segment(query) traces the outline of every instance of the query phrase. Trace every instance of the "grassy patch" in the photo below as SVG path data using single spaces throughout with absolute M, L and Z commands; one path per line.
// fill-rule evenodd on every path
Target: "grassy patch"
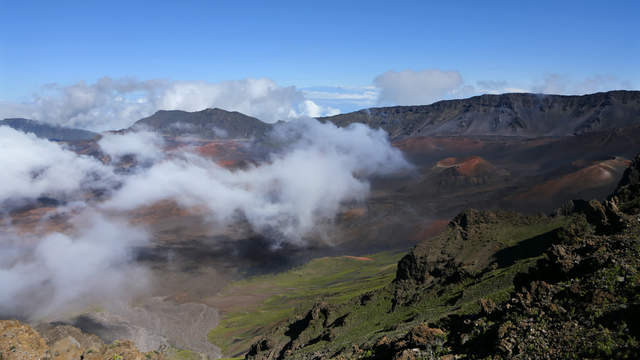
M 201 357 L 199 353 L 188 350 L 176 348 L 177 347 L 170 347 L 165 354 L 165 359 L 170 360 L 201 360 Z
M 263 300 L 254 304 L 242 304 L 229 306 L 219 325 L 209 333 L 209 340 L 221 348 L 224 354 L 238 354 L 246 350 L 254 340 L 266 331 L 307 309 L 315 302 L 322 300 L 332 303 L 342 303 L 365 292 L 381 288 L 389 284 L 394 277 L 397 262 L 406 253 L 402 252 L 384 252 L 366 256 L 368 259 L 344 257 L 328 257 L 315 259 L 300 267 L 281 273 L 253 277 L 230 284 L 218 297 L 222 299 L 231 299 L 255 292 L 260 292 L 267 295 Z

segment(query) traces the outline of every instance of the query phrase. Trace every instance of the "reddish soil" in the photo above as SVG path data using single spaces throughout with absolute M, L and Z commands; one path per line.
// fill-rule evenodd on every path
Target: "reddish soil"
M 621 158 L 616 158 L 597 162 L 578 170 L 535 186 L 528 191 L 515 197 L 517 199 L 549 199 L 562 192 L 569 191 L 573 193 L 600 187 L 611 185 L 618 182 L 619 178 L 623 172 L 629 165 L 631 161 Z M 574 162 L 574 164 L 580 164 L 580 162 Z
M 56 207 L 43 206 L 14 212 L 7 216 L 9 222 L 0 221 L 0 232 L 5 228 L 9 229 L 9 224 L 11 224 L 12 229 L 20 235 L 26 236 L 30 235 L 35 236 L 42 236 L 54 232 L 59 232 L 63 233 L 68 231 L 72 228 L 68 222 L 69 218 L 68 214 L 66 215 L 60 215 L 55 213 Z
M 353 208 L 342 211 L 339 215 L 339 219 L 345 221 L 354 220 L 358 218 L 360 218 L 366 215 L 367 209 L 364 207 L 361 207 L 357 208 Z
M 374 261 L 374 259 L 368 257 L 364 257 L 352 256 L 345 255 L 344 257 L 350 259 L 360 261 Z
M 454 157 L 449 157 L 441 160 L 437 162 L 436 167 L 444 168 L 455 167 L 458 173 L 465 176 L 475 176 L 483 174 L 493 170 L 495 167 L 490 163 L 482 158 L 478 156 L 473 156 L 463 159 L 458 159 Z

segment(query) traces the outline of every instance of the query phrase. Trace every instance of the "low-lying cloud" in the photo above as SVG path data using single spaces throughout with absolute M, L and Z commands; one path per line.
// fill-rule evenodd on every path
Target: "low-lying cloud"
M 30 101 L 19 104 L 13 103 L 0 103 L 0 118 L 23 117 L 66 126 L 98 131 L 126 128 L 134 122 L 159 110 L 173 110 L 196 111 L 216 107 L 231 111 L 238 111 L 258 118 L 266 122 L 273 122 L 307 116 L 313 117 L 334 114 L 338 111 L 334 108 L 323 107 L 306 98 L 302 92 L 293 86 L 281 87 L 269 78 L 255 78 L 218 82 L 153 80 L 141 81 L 126 78 L 116 79 L 104 77 L 93 83 L 87 83 L 83 81 L 67 86 L 56 84 L 45 85 Z
M 144 269 L 134 263 L 134 247 L 145 245 L 148 240 L 146 233 L 123 222 L 110 219 L 97 213 L 90 212 L 82 215 L 73 220 L 75 227 L 72 234 L 54 233 L 45 236 L 33 244 L 16 235 L 5 234 L 0 244 L 0 316 L 18 316 L 30 319 L 39 319 L 60 314 L 112 299 L 122 300 L 129 299 L 146 286 L 147 277 Z
M 71 193 L 83 189 L 88 189 L 96 187 L 107 186 L 114 181 L 111 169 L 93 157 L 77 154 L 65 148 L 60 144 L 41 139 L 32 134 L 26 134 L 6 126 L 0 126 L 0 177 L 0 204 L 5 204 L 9 201 L 20 201 L 26 199 L 42 197 L 62 198 Z
M 361 124 L 355 124 L 345 129 L 311 119 L 299 119 L 276 127 L 272 137 L 273 141 L 281 144 L 281 148 L 272 154 L 266 162 L 243 169 L 231 170 L 218 165 L 213 161 L 188 152 L 162 160 L 150 168 L 128 178 L 121 189 L 103 205 L 106 209 L 124 211 L 166 199 L 171 199 L 186 207 L 198 206 L 207 208 L 211 217 L 223 225 L 239 220 L 247 220 L 255 232 L 269 234 L 276 242 L 287 241 L 300 242 L 317 224 L 332 220 L 345 202 L 365 200 L 369 190 L 367 179 L 371 176 L 385 175 L 410 168 L 400 151 L 391 146 L 384 131 L 371 129 Z
M 211 159 L 199 155 L 189 146 L 167 149 L 160 135 L 145 131 L 105 134 L 98 143 L 103 153 L 110 156 L 112 164 L 104 164 L 95 158 L 78 154 L 59 144 L 5 127 L 0 127 L 0 160 L 2 188 L 0 196 L 5 211 L 10 211 L 14 199 L 35 199 L 42 196 L 75 199 L 73 210 L 57 209 L 66 217 L 72 219 L 68 228 L 44 236 L 16 231 L 7 215 L 0 232 L 0 315 L 21 316 L 32 319 L 46 318 L 112 299 L 128 299 L 147 282 L 146 271 L 135 262 L 136 247 L 149 246 L 147 233 L 125 221 L 128 211 L 164 200 L 172 200 L 185 208 L 198 207 L 217 225 L 249 224 L 252 230 L 265 236 L 275 246 L 287 242 L 301 245 L 331 223 L 344 205 L 365 200 L 369 193 L 369 179 L 411 169 L 401 152 L 390 144 L 386 133 L 357 123 L 345 128 L 307 118 L 278 124 L 270 135 L 271 153 L 263 161 L 238 169 L 224 168 Z M 148 163 L 123 172 L 117 169 L 118 160 L 124 157 Z M 99 199 L 90 196 L 96 187 L 104 189 Z
M 137 161 L 148 162 L 161 159 L 163 155 L 164 139 L 151 131 L 142 130 L 142 131 L 122 133 L 123 134 L 111 133 L 104 134 L 98 142 L 98 144 L 104 153 L 110 156 L 113 161 L 118 161 L 127 156 L 135 156 Z

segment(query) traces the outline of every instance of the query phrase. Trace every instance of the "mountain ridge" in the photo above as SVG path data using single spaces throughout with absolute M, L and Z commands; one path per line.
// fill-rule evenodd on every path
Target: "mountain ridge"
M 640 124 L 640 91 L 615 90 L 584 95 L 562 95 L 526 93 L 486 94 L 462 99 L 444 100 L 427 105 L 373 107 L 334 116 L 315 118 L 322 122 L 330 122 L 340 127 L 346 127 L 353 123 L 362 123 L 371 127 L 385 129 L 392 141 L 400 141 L 412 138 L 440 136 L 458 136 L 462 137 L 495 136 L 532 138 L 573 136 L 598 131 L 628 127 Z M 242 113 L 218 108 L 208 108 L 203 110 L 191 112 L 180 110 L 159 110 L 147 117 L 138 120 L 128 128 L 119 131 L 134 131 L 140 129 L 149 129 L 167 136 L 187 136 L 208 139 L 239 138 L 262 138 L 276 125 Z M 49 139 L 66 141 L 89 140 L 98 135 L 86 130 L 65 128 L 30 119 L 5 119 L 0 122 L 22 131 L 36 132 Z
M 93 140 L 100 136 L 99 134 L 86 130 L 55 125 L 50 124 L 40 121 L 22 118 L 8 118 L 0 121 L 0 126 L 8 126 L 16 130 L 28 133 L 33 133 L 38 137 L 54 141 L 78 141 Z
M 421 136 L 519 136 L 524 137 L 569 136 L 600 130 L 626 127 L 640 122 L 640 91 L 617 90 L 584 95 L 557 95 L 522 93 L 511 93 L 496 95 L 485 94 L 464 99 L 444 100 L 428 105 L 377 107 L 317 119 L 324 122 L 331 122 L 341 127 L 357 122 L 366 124 L 374 128 L 381 128 L 388 132 L 392 140 L 398 140 Z

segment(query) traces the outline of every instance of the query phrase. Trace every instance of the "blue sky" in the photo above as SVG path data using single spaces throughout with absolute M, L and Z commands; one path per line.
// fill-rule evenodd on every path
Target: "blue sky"
M 568 93 L 611 88 L 638 88 L 640 81 L 639 1 L 458 1 L 454 2 L 416 1 L 173 1 L 0 1 L 0 102 L 27 102 L 47 84 L 69 85 L 82 81 L 91 84 L 105 76 L 116 79 L 132 77 L 141 81 L 156 79 L 214 82 L 252 78 L 268 78 L 281 87 L 294 86 L 308 97 L 319 90 L 362 93 L 377 85 L 374 79 L 388 71 L 420 70 L 457 71 L 463 83 L 454 82 L 459 89 L 424 97 L 425 101 L 489 92 L 477 82 L 494 84 L 496 93 L 506 90 L 556 90 Z M 315 98 L 316 103 L 343 111 L 361 107 L 362 103 Z M 405 102 L 392 95 L 386 102 L 370 99 L 368 105 Z M 556 87 L 546 86 L 550 78 Z

